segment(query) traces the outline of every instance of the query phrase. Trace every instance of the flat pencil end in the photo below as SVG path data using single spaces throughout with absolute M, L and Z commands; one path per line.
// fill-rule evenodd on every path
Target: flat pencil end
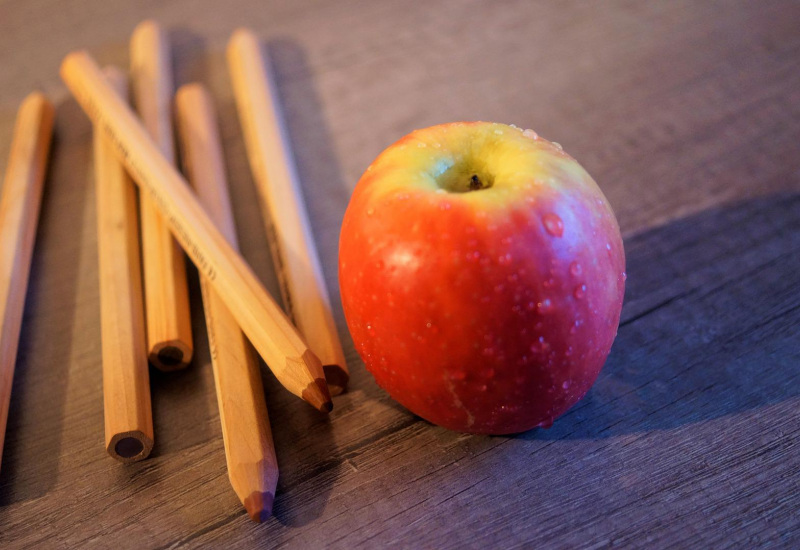
M 133 463 L 144 459 L 148 457 L 153 447 L 154 442 L 151 435 L 146 434 L 140 430 L 132 430 L 134 431 L 122 432 L 113 435 L 107 444 L 106 449 L 109 455 L 118 460 L 124 463 Z
M 251 519 L 257 523 L 261 523 L 265 521 L 271 516 L 274 499 L 274 495 L 269 492 L 259 492 L 257 491 L 250 494 L 244 501 L 244 505 L 247 512 Z
M 193 354 L 193 350 L 183 342 L 174 339 L 174 341 L 162 342 L 154 345 L 151 349 L 148 358 L 151 364 L 161 371 L 169 372 L 185 368 L 190 364 Z
M 328 387 L 331 395 L 338 395 L 344 392 L 349 381 L 349 373 L 342 366 L 335 364 L 331 364 L 329 365 L 324 365 L 323 369 Z

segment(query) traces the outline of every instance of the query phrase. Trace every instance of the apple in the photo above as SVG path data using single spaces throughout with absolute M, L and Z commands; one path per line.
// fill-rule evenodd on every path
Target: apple
M 409 410 L 432 423 L 463 432 L 501 434 L 525 431 L 538 426 L 547 427 L 588 392 L 606 359 L 617 331 L 624 293 L 625 259 L 618 224 L 608 202 L 589 174 L 557 144 L 540 138 L 535 132 L 497 123 L 465 122 L 439 125 L 413 132 L 387 148 L 361 176 L 346 210 L 340 235 L 339 276 L 343 310 L 357 350 L 379 385 Z

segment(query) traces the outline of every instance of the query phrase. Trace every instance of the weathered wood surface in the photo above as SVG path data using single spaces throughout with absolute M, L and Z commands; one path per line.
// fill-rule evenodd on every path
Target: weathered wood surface
M 800 539 L 800 149 L 800 5 L 795 2 L 435 2 L 234 2 L 224 8 L 211 1 L 153 3 L 85 0 L 55 4 L 42 1 L 0 3 L 0 166 L 5 167 L 16 106 L 32 88 L 41 87 L 57 104 L 56 134 L 32 267 L 0 480 L 0 547 L 385 547 L 648 547 L 799 547 Z M 121 466 L 104 453 L 98 282 L 90 124 L 58 80 L 57 67 L 68 50 L 85 46 L 102 62 L 126 66 L 130 31 L 147 16 L 173 28 L 177 84 L 201 79 L 216 95 L 242 252 L 272 293 L 279 295 L 225 66 L 224 45 L 232 29 L 246 23 L 267 40 L 273 58 L 311 219 L 353 379 L 328 420 L 292 396 L 263 371 L 281 474 L 273 518 L 259 527 L 248 519 L 228 481 L 196 274 L 190 270 L 197 361 L 186 372 L 151 373 L 156 445 L 148 461 Z M 529 127 L 562 144 L 595 176 L 617 212 L 626 240 L 629 274 L 622 326 L 607 365 L 589 396 L 550 428 L 512 437 L 470 437 L 430 426 L 389 401 L 357 360 L 341 314 L 336 275 L 337 230 L 350 192 L 360 173 L 383 147 L 414 128 L 454 119 L 488 119 Z

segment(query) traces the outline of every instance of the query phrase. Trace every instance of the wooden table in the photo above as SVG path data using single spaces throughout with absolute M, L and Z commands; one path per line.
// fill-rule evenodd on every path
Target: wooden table
M 15 110 L 25 94 L 38 86 L 57 103 L 57 133 L 36 242 L 0 482 L 0 548 L 248 547 L 343 548 L 586 547 L 794 547 L 800 545 L 800 10 L 798 2 L 423 2 L 354 0 L 346 2 L 183 1 L 146 3 L 88 0 L 55 3 L 32 1 L 0 4 L 0 158 L 6 160 Z M 129 32 L 146 16 L 173 28 L 177 82 L 206 81 L 218 103 L 242 251 L 272 293 L 277 287 L 224 62 L 223 47 L 233 28 L 246 23 L 266 39 L 274 57 L 313 226 L 353 375 L 349 393 L 337 398 L 329 420 L 283 390 L 263 371 L 281 472 L 273 518 L 261 526 L 250 522 L 228 483 L 196 274 L 192 269 L 193 316 L 198 351 L 194 366 L 178 374 L 151 373 L 157 446 L 149 459 L 127 467 L 108 458 L 103 448 L 99 305 L 90 123 L 58 80 L 58 64 L 70 49 L 87 48 L 103 63 L 126 65 Z M 352 349 L 337 292 L 337 232 L 352 188 L 363 170 L 384 147 L 414 128 L 460 119 L 495 120 L 532 128 L 562 145 L 594 175 L 615 209 L 625 236 L 629 279 L 621 326 L 609 360 L 590 394 L 548 429 L 511 437 L 479 437 L 445 431 L 408 413 L 378 388 Z

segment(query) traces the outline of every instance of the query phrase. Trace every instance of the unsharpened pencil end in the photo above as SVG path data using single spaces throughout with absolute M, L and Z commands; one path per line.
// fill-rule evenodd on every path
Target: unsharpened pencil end
M 160 370 L 167 372 L 182 369 L 189 365 L 194 351 L 182 341 L 174 340 L 175 341 L 163 342 L 154 345 L 150 351 L 148 358 L 151 364 Z
M 265 521 L 271 516 L 274 499 L 274 494 L 267 492 L 252 492 L 244 501 L 244 505 L 247 512 L 251 519 L 256 522 L 261 523 Z

